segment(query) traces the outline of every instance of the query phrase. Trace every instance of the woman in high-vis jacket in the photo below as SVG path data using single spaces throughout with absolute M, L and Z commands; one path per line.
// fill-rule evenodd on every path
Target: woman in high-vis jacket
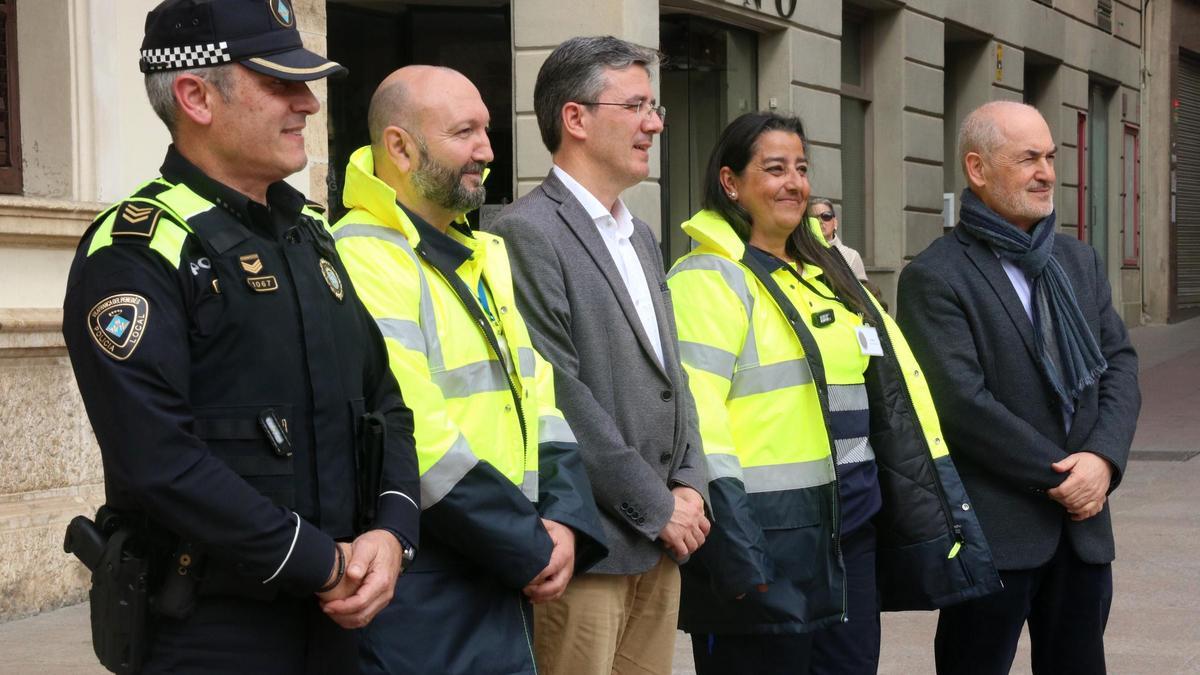
M 714 525 L 706 543 L 683 569 L 681 626 L 692 635 L 697 673 L 874 673 L 879 660 L 879 610 L 930 609 L 999 590 L 1000 584 L 987 546 L 944 443 L 928 388 L 903 336 L 805 216 L 809 194 L 807 147 L 799 119 L 752 112 L 733 121 L 718 140 L 704 178 L 704 209 L 682 226 L 698 246 L 674 266 L 669 277 L 683 360 L 695 401 L 709 470 Z

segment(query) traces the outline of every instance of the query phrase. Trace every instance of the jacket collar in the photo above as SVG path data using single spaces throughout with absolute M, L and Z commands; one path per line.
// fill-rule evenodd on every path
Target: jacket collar
M 1004 309 L 1015 326 L 1032 358 L 1040 362 L 1040 351 L 1035 345 L 1033 326 L 999 259 L 987 244 L 970 233 L 960 222 L 953 231 L 956 238 L 965 247 L 964 252 L 976 267 L 995 293 Z
M 407 213 L 399 205 L 395 191 L 374 174 L 374 161 L 371 146 L 363 146 L 352 154 L 346 168 L 346 181 L 343 193 L 343 204 L 348 209 L 361 209 L 371 214 L 385 225 L 401 232 L 415 249 L 421 239 L 420 233 Z
M 303 195 L 284 181 L 277 181 L 269 186 L 267 192 L 267 204 L 262 204 L 210 177 L 188 159 L 172 144 L 168 149 L 160 171 L 163 178 L 172 183 L 182 183 L 202 198 L 220 207 L 245 226 L 272 232 L 272 209 L 280 210 L 286 222 L 293 222 L 306 203 Z

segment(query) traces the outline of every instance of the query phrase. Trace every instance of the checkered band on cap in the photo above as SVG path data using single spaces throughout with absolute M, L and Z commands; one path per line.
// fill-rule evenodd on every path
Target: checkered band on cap
M 231 56 L 228 49 L 228 42 L 223 42 L 200 45 L 140 50 L 147 71 L 173 70 L 217 65 L 231 61 Z

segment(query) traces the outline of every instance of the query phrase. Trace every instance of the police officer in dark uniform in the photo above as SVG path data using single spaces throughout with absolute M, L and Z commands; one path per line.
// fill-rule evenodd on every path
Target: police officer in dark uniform
M 302 129 L 319 104 L 305 82 L 344 72 L 344 68 L 304 49 L 289 0 L 166 0 L 148 14 L 141 58 L 149 98 L 174 139 L 157 178 L 99 216 L 82 240 L 70 273 L 62 326 L 75 374 L 102 452 L 108 504 L 141 543 L 135 550 L 149 561 L 146 647 L 118 667 L 147 672 L 355 672 L 356 654 L 351 628 L 364 625 L 387 604 L 403 565 L 416 553 L 420 493 L 410 411 L 401 400 L 377 326 L 360 303 L 334 247 L 322 210 L 282 180 L 306 164 Z

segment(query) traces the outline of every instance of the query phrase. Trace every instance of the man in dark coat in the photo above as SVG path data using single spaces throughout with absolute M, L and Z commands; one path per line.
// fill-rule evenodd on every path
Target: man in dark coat
M 1111 603 L 1114 543 L 1107 497 L 1122 479 L 1140 407 L 1136 355 L 1111 300 L 1111 290 L 1100 258 L 1090 246 L 1054 230 L 1055 145 L 1045 121 L 1035 108 L 1012 102 L 991 102 L 967 115 L 959 135 L 959 152 L 967 182 L 959 224 L 906 267 L 899 280 L 898 319 L 928 377 L 952 456 L 975 506 L 1006 588 L 1002 592 L 941 611 L 935 649 L 938 673 L 1008 673 L 1024 622 L 1029 621 L 1034 673 L 1104 672 L 1103 633 Z

